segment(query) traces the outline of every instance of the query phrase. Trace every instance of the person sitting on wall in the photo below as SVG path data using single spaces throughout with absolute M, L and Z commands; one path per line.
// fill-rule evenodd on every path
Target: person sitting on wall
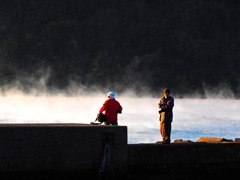
M 100 108 L 99 112 L 100 114 L 104 112 L 105 110 L 105 113 L 104 113 L 106 117 L 106 122 L 103 123 L 106 125 L 118 125 L 118 114 L 121 113 L 122 113 L 122 109 L 123 109 L 119 102 L 115 99 L 115 95 L 114 91 L 111 91 L 107 93 L 107 98 L 108 98 L 104 103 L 102 107 Z

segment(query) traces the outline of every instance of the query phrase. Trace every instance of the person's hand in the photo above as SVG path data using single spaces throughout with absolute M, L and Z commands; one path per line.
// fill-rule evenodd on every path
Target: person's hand
M 166 111 L 164 109 L 160 109 L 159 112 L 160 115 L 163 111 L 164 112 Z

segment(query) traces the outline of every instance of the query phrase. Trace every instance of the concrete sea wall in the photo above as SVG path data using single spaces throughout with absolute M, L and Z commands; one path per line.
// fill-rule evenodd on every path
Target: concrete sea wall
M 230 142 L 216 142 L 212 143 L 200 142 L 188 142 L 165 144 L 154 143 L 152 144 L 127 144 L 127 126 L 106 126 L 79 124 L 0 124 L 0 175 L 1 179 L 47 179 L 51 180 L 56 179 L 61 180 L 86 179 L 90 180 L 113 179 L 147 179 L 151 180 L 164 179 L 187 179 L 191 180 L 210 179 L 227 179 L 237 176 L 240 169 L 240 143 Z
M 77 179 L 98 179 L 100 174 L 99 172 L 104 155 L 106 144 L 111 146 L 110 160 L 112 168 L 119 178 L 122 176 L 126 177 L 127 167 L 128 162 L 127 155 L 127 127 L 116 127 L 98 126 L 79 124 L 0 124 L 0 177 L 3 179 L 19 179 L 20 177 L 23 179 Z
M 240 164 L 240 143 L 214 143 L 194 142 L 192 143 L 183 143 L 161 144 L 136 144 L 128 145 L 128 158 L 129 156 L 128 170 L 129 174 L 128 175 L 129 179 L 135 179 L 139 177 L 143 179 L 149 179 L 153 180 L 162 179 L 178 180 L 181 179 L 186 180 L 227 179 L 234 177 L 234 178 L 239 176 Z

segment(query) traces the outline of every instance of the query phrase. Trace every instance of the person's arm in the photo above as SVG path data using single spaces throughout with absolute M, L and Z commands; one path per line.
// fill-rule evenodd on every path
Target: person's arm
M 164 98 L 161 98 L 158 104 L 159 111 L 158 111 L 160 115 L 162 112 L 165 112 L 165 107 Z
M 107 102 L 106 100 L 101 108 L 100 107 L 99 113 L 101 113 L 106 110 Z
M 174 99 L 172 98 L 171 97 L 169 101 L 167 101 L 167 103 L 165 105 L 164 109 L 168 110 L 172 110 L 174 105 Z
M 121 105 L 119 103 L 118 109 L 118 113 L 122 113 L 122 109 L 123 109 Z
M 164 112 L 171 111 L 173 109 L 174 103 L 174 99 L 172 98 L 168 98 L 170 99 L 166 102 L 164 102 L 164 99 L 161 99 L 158 105 L 161 110 L 160 109 L 159 113 Z
M 159 100 L 161 101 L 158 103 L 158 108 L 160 109 L 164 109 L 166 104 L 164 102 L 163 98 Z

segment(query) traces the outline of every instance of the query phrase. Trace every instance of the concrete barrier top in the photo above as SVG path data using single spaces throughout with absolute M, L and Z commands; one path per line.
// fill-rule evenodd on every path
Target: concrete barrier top
M 27 127 L 36 127 L 45 126 L 43 127 L 52 126 L 57 127 L 61 126 L 68 127 L 73 126 L 80 127 L 78 126 L 82 127 L 86 126 L 87 127 L 109 127 L 109 126 L 101 125 L 96 125 L 80 123 L 2 123 L 1 122 L 0 127 L 8 127 L 10 126 L 17 127 L 15 126 L 20 127 L 20 126 Z M 111 126 L 112 127 L 119 127 L 117 126 Z

